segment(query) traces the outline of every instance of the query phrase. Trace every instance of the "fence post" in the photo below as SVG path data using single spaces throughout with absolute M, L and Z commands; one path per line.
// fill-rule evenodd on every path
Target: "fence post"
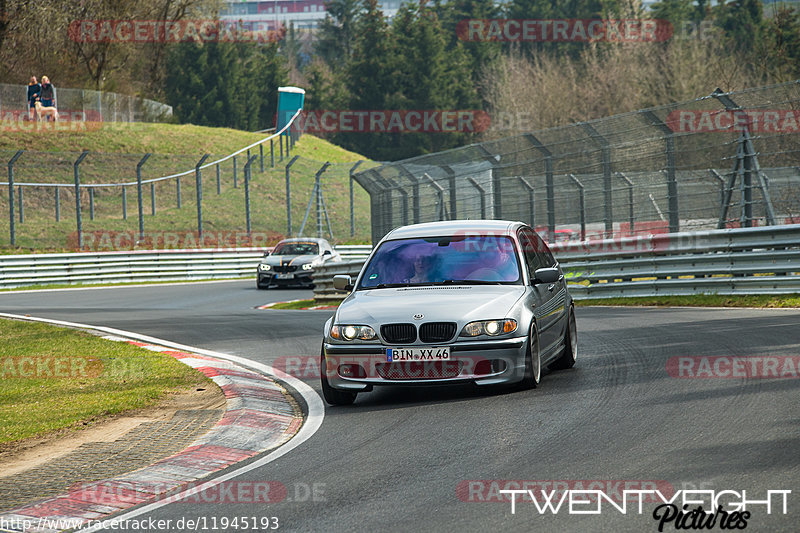
M 582 241 L 586 240 L 586 223 L 585 200 L 585 187 L 577 177 L 573 174 L 569 174 L 569 176 L 579 189 L 579 203 L 580 215 L 581 235 L 580 240 Z
M 152 154 L 146 153 L 137 165 L 136 170 L 137 187 L 138 205 L 139 229 L 139 241 L 144 238 L 143 213 L 143 200 L 142 183 L 141 168 Z
M 56 222 L 60 222 L 60 189 L 59 187 L 55 187 L 55 214 Z
M 264 155 L 263 144 L 259 144 L 260 158 L 260 172 L 263 173 L 264 171 Z
M 349 170 L 349 189 L 350 211 L 350 238 L 354 237 L 354 184 L 353 186 L 354 178 L 354 174 L 358 166 L 362 164 L 364 160 L 360 160 Z
M 549 233 L 548 240 L 554 243 L 555 229 L 555 197 L 554 188 L 553 159 L 552 152 L 540 141 L 532 134 L 525 134 L 524 137 L 544 156 L 545 166 L 546 192 L 547 217 L 548 233 Z
M 16 242 L 15 229 L 14 196 L 14 179 L 13 166 L 16 161 L 24 152 L 24 150 L 18 150 L 14 156 L 9 160 L 8 165 L 9 206 L 10 224 L 10 240 L 11 246 L 15 246 Z
M 651 111 L 646 110 L 641 112 L 650 122 L 652 126 L 658 128 L 664 136 L 666 152 L 666 162 L 667 184 L 669 226 L 670 233 L 681 231 L 680 230 L 678 195 L 676 173 L 674 131 L 670 128 Z
M 83 151 L 74 163 L 73 167 L 74 175 L 76 210 L 76 221 L 78 237 L 78 248 L 83 249 L 83 240 L 82 229 L 81 210 L 80 183 L 79 166 L 84 159 L 88 155 L 89 151 Z
M 383 201 L 383 206 L 375 202 L 371 202 L 372 235 L 374 239 L 377 235 L 384 235 L 394 227 L 393 221 L 392 186 L 399 191 L 403 197 L 402 215 L 403 225 L 408 225 L 408 192 L 389 178 L 384 178 L 380 172 L 381 167 L 367 170 L 378 181 L 383 188 L 379 193 L 374 193 L 367 189 L 371 197 L 375 194 L 379 194 L 383 197 L 388 197 L 388 201 Z M 391 180 L 391 184 L 386 182 Z
M 278 136 L 280 152 L 280 157 L 279 161 L 283 161 L 284 157 L 283 150 L 283 136 L 281 135 Z
M 398 184 L 392 178 L 385 178 L 385 180 L 392 188 L 386 188 L 385 192 L 389 196 L 389 200 L 391 203 L 392 190 L 396 190 L 401 194 L 402 208 L 402 225 L 409 225 L 408 216 L 408 192 Z M 388 217 L 387 227 L 392 227 L 392 223 L 391 216 Z M 392 211 L 390 206 L 385 210 L 390 216 Z M 379 181 L 384 182 L 384 178 L 381 177 Z M 386 187 L 386 182 L 381 184 Z
M 180 177 L 179 177 L 177 178 L 176 179 L 176 184 L 177 204 L 177 208 L 180 209 L 182 208 L 181 182 L 181 181 Z
M 455 172 L 448 164 L 441 167 L 448 175 L 449 200 L 450 208 L 450 220 L 457 220 L 457 202 L 456 179 Z
M 420 197 L 419 180 L 401 164 L 396 164 L 397 167 L 402 173 L 412 184 L 412 201 L 413 221 L 414 225 L 420 222 Z
M 151 188 L 151 216 L 155 216 L 156 214 L 156 201 L 155 182 L 150 182 Z
M 234 188 L 238 188 L 238 181 L 237 164 L 237 160 L 236 156 L 232 156 L 233 172 L 233 184 Z
M 485 198 L 486 192 L 474 178 L 470 177 L 469 176 L 468 181 L 478 190 L 480 197 L 480 204 L 481 218 L 484 219 L 486 218 L 486 200 Z
M 634 186 L 631 180 L 630 180 L 621 172 L 615 173 L 628 184 L 629 208 L 629 213 L 630 235 L 633 236 L 634 234 L 634 225 L 635 221 L 634 212 L 634 196 L 633 192 Z
M 612 176 L 612 166 L 610 148 L 608 141 L 595 130 L 589 123 L 583 122 L 578 123 L 598 145 L 601 149 L 603 176 L 604 202 L 604 220 L 606 237 L 613 237 L 613 205 L 612 184 L 611 180 Z
M 123 220 L 127 220 L 127 199 L 126 186 L 122 185 L 122 194 L 123 216 Z
M 274 151 L 274 140 L 270 138 L 270 168 L 274 168 L 275 164 Z
M 250 200 L 249 185 L 251 177 L 251 163 L 259 156 L 249 157 L 244 167 L 245 202 L 246 218 L 246 230 L 249 238 L 251 234 Z
M 197 208 L 198 239 L 202 239 L 202 180 L 200 168 L 202 165 L 211 154 L 204 154 L 195 167 L 196 186 Z
M 216 182 L 217 194 L 219 195 L 221 194 L 221 190 L 220 169 L 220 165 L 218 162 L 216 165 Z
M 294 156 L 294 158 L 286 165 L 285 170 L 285 177 L 286 199 L 287 221 L 287 236 L 291 236 L 292 232 L 291 207 L 290 177 L 290 168 L 297 160 L 300 156 Z
M 535 189 L 525 178 L 521 176 L 517 176 L 518 180 L 521 182 L 528 192 L 529 208 L 529 218 L 531 227 L 535 227 Z
M 90 202 L 90 220 L 94 220 L 94 187 L 88 187 Z
M 24 223 L 24 203 L 23 188 L 21 185 L 18 187 L 19 205 L 19 220 L 20 224 Z
M 709 169 L 711 176 L 717 180 L 719 184 L 720 190 L 720 206 L 723 206 L 725 201 L 725 181 L 723 177 L 714 169 Z
M 438 211 L 437 216 L 439 221 L 445 220 L 444 213 L 445 209 L 444 204 L 444 188 L 437 183 L 431 178 L 429 174 L 423 172 L 423 175 L 436 190 L 437 192 L 437 202 L 438 206 L 437 211 Z

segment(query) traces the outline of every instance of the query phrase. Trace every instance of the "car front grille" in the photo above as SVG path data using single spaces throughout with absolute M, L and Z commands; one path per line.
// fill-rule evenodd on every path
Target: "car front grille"
M 450 361 L 408 361 L 376 364 L 376 371 L 382 378 L 391 380 L 434 379 L 441 379 L 457 377 L 461 373 L 463 361 L 448 360 Z
M 390 343 L 412 343 L 416 341 L 416 328 L 414 324 L 404 323 L 400 323 L 398 324 L 386 324 L 381 326 L 381 334 L 386 341 Z
M 446 342 L 454 337 L 456 330 L 456 324 L 451 322 L 432 322 L 428 323 L 422 324 L 419 330 L 419 337 L 422 342 L 429 343 L 435 343 Z
M 297 266 L 295 265 L 277 265 L 272 267 L 272 270 L 277 273 L 284 273 L 293 272 L 297 270 Z

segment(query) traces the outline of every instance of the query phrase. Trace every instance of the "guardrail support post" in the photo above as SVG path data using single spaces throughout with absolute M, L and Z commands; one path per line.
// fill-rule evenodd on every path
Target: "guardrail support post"
M 14 179 L 13 166 L 16 161 L 24 152 L 24 150 L 18 150 L 14 156 L 9 160 L 8 165 L 9 206 L 10 224 L 10 242 L 11 246 L 16 246 L 15 225 L 14 200 Z
M 60 222 L 60 189 L 59 187 L 55 187 L 55 214 L 56 222 Z M 123 190 L 124 192 L 124 187 Z
M 89 187 L 88 192 L 89 190 L 90 208 L 90 220 L 94 221 L 94 187 Z
M 577 177 L 573 174 L 569 174 L 570 179 L 576 184 L 579 190 L 579 198 L 580 220 L 581 231 L 580 236 L 580 240 L 582 241 L 586 240 L 586 222 L 585 199 L 585 187 Z
M 143 213 L 143 198 L 142 183 L 141 168 L 152 154 L 146 153 L 137 165 L 136 170 L 137 188 L 138 206 L 139 228 L 139 236 L 138 240 L 142 240 L 144 238 Z
M 363 160 L 359 160 L 349 171 L 349 189 L 350 211 L 350 237 L 353 238 L 355 233 L 354 228 L 354 175 L 357 167 L 363 163 Z
M 286 199 L 287 223 L 287 237 L 292 235 L 291 205 L 290 177 L 290 169 L 292 165 L 296 162 L 299 156 L 294 156 L 286 166 L 285 169 L 285 177 Z
M 251 176 L 251 163 L 259 156 L 249 157 L 244 167 L 245 203 L 246 219 L 246 230 L 249 238 L 251 235 L 251 227 L 250 204 L 250 193 L 249 188 Z
M 177 204 L 177 208 L 180 209 L 182 208 L 181 182 L 180 178 L 176 178 L 176 186 Z
M 78 248 L 82 250 L 83 246 L 82 224 L 81 215 L 80 181 L 79 166 L 84 159 L 88 155 L 89 151 L 83 151 L 74 163 L 73 165 L 75 190 L 76 212 L 76 222 L 78 238 Z
M 202 177 L 200 168 L 202 165 L 211 154 L 204 154 L 195 167 L 196 186 L 197 208 L 198 239 L 202 240 Z

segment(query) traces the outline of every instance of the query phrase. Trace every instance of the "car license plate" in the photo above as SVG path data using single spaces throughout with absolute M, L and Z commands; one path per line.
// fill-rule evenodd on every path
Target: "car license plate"
M 277 278 L 275 279 L 293 279 L 295 274 L 291 273 L 277 273 L 275 277 Z
M 435 361 L 450 360 L 450 354 L 449 347 L 431 347 L 429 348 L 387 348 L 386 351 L 387 362 L 408 361 Z

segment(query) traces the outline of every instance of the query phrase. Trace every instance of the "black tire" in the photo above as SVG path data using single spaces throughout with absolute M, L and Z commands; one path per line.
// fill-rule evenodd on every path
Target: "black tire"
M 263 284 L 257 279 L 256 283 L 257 289 L 261 290 L 265 290 L 269 288 L 269 284 Z
M 520 390 L 528 390 L 536 388 L 540 382 L 541 378 L 541 363 L 539 347 L 538 331 L 534 323 L 531 327 L 529 337 L 528 348 L 525 361 L 525 373 L 522 381 L 520 385 Z
M 577 352 L 577 334 L 574 310 L 574 306 L 571 306 L 569 312 L 565 333 L 563 350 L 559 358 L 549 365 L 549 369 L 560 370 L 572 368 L 576 362 Z
M 343 391 L 332 388 L 328 382 L 327 377 L 327 366 L 324 351 L 322 347 L 321 352 L 320 372 L 321 376 L 321 387 L 323 392 L 323 396 L 326 402 L 331 405 L 352 405 L 357 396 L 357 392 Z

